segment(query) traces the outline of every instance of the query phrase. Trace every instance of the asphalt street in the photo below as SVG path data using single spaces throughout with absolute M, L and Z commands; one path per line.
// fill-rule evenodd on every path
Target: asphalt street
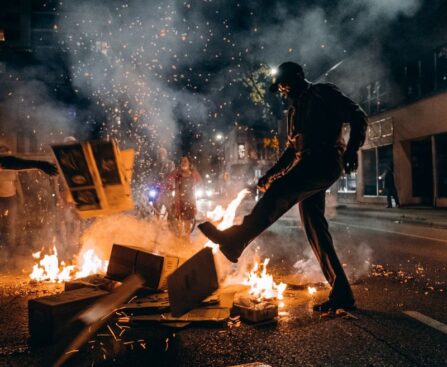
M 346 317 L 322 316 L 311 311 L 312 304 L 327 297 L 328 290 L 323 285 L 312 297 L 298 281 L 319 281 L 317 272 L 295 212 L 291 212 L 280 220 L 253 245 L 257 247 L 259 255 L 272 257 L 271 268 L 277 278 L 294 279 L 286 291 L 284 315 L 275 322 L 259 325 L 242 323 L 236 320 L 223 325 L 205 325 L 176 330 L 144 326 L 130 329 L 121 345 L 116 345 L 106 329 L 102 331 L 70 363 L 75 366 L 107 365 L 128 366 L 229 366 L 258 361 L 275 367 L 286 366 L 447 366 L 447 309 L 446 305 L 447 279 L 447 230 L 356 217 L 331 215 L 330 225 L 338 252 L 352 283 L 359 309 Z M 34 349 L 27 345 L 27 317 L 26 304 L 28 299 L 63 289 L 60 285 L 29 285 L 25 276 L 10 274 L 0 277 L 1 297 L 0 320 L 0 364 L 7 366 L 41 366 L 47 364 L 54 347 Z

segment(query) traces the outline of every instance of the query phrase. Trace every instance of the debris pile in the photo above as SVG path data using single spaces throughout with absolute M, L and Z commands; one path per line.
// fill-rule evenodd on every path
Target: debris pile
M 59 355 L 59 365 L 76 353 L 86 344 L 91 350 L 96 349 L 107 356 L 106 342 L 101 341 L 102 335 L 111 338 L 114 350 L 117 342 L 121 348 L 137 347 L 144 350 L 147 343 L 144 337 L 126 338 L 126 334 L 150 326 L 174 329 L 183 328 L 193 323 L 233 327 L 240 327 L 240 319 L 254 323 L 275 319 L 278 315 L 278 310 L 286 284 L 276 284 L 266 272 L 267 261 L 255 267 L 248 275 L 246 285 L 234 285 L 220 288 L 212 249 L 207 246 L 186 261 L 178 257 L 157 254 L 135 247 L 114 244 L 112 249 L 106 275 L 97 274 L 78 279 L 73 279 L 66 282 L 64 291 L 60 294 L 37 298 L 29 301 L 29 330 L 32 343 L 36 345 L 64 344 L 64 353 Z M 259 275 L 258 281 L 253 280 Z

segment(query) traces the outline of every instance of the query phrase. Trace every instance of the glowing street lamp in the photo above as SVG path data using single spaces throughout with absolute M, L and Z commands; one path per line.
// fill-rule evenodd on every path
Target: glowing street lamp
M 217 133 L 215 137 L 215 138 L 217 141 L 221 141 L 223 139 L 223 135 L 221 133 Z

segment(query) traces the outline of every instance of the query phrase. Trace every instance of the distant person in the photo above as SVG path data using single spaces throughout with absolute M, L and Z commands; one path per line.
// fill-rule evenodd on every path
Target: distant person
M 393 207 L 392 203 L 392 199 L 394 199 L 396 206 L 396 207 L 400 207 L 400 203 L 397 190 L 395 184 L 394 172 L 393 171 L 392 166 L 388 166 L 380 177 L 384 182 L 384 187 L 385 193 L 387 197 L 387 204 L 386 208 L 391 208 Z
M 168 213 L 168 217 L 172 204 L 172 198 L 171 193 L 168 189 L 165 184 L 168 176 L 175 170 L 175 165 L 173 161 L 168 158 L 168 153 L 166 149 L 161 146 L 158 151 L 157 161 L 155 167 L 155 184 L 159 192 L 158 198 L 154 203 L 154 207 L 160 212 L 163 206 L 164 206 Z
M 2 145 L 0 147 L 0 246 L 4 252 L 7 248 L 12 249 L 16 244 L 16 226 L 19 204 L 23 204 L 23 196 L 17 170 L 38 169 L 51 176 L 56 175 L 58 171 L 55 165 L 46 161 L 30 160 L 23 159 L 13 156 L 9 147 Z M 5 259 L 5 253 L 2 251 L 2 258 Z
M 173 171 L 168 177 L 168 187 L 175 190 L 174 204 L 172 208 L 172 214 L 176 223 L 178 233 L 183 237 L 189 236 L 191 229 L 195 224 L 196 208 L 195 188 L 202 180 L 200 175 L 196 169 L 191 166 L 188 157 L 184 156 L 181 159 L 179 168 Z
M 304 72 L 300 65 L 292 62 L 287 62 L 280 65 L 275 80 L 270 88 L 271 92 L 277 92 L 288 101 L 287 122 L 288 140 L 284 151 L 278 161 L 258 182 L 258 189 L 265 193 L 249 214 L 245 216 L 242 223 L 221 231 L 209 222 L 201 223 L 198 228 L 213 242 L 220 245 L 220 250 L 231 262 L 237 262 L 243 251 L 254 239 L 275 222 L 294 205 L 299 203 L 301 218 L 306 234 L 327 281 L 332 288 L 327 301 L 314 305 L 313 309 L 319 312 L 334 311 L 339 308 L 350 309 L 355 308 L 355 301 L 349 281 L 334 249 L 333 242 L 325 216 L 325 192 L 340 176 L 343 170 L 348 174 L 357 168 L 358 161 L 357 152 L 364 142 L 367 123 L 367 116 L 359 105 L 343 94 L 335 85 L 326 83 L 312 84 L 305 79 Z M 348 145 L 345 144 L 342 133 L 343 123 L 350 123 L 350 135 Z

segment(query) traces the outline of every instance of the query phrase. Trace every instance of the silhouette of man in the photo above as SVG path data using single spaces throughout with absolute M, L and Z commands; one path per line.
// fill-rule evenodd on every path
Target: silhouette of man
M 242 223 L 221 231 L 208 221 L 199 225 L 200 230 L 213 242 L 219 244 L 222 252 L 230 261 L 236 262 L 246 246 L 294 205 L 299 202 L 301 219 L 308 239 L 320 264 L 325 277 L 332 288 L 328 301 L 315 305 L 313 310 L 323 312 L 340 308 L 351 309 L 355 308 L 355 300 L 349 283 L 342 266 L 337 256 L 324 214 L 325 208 L 325 192 L 340 176 L 343 170 L 348 174 L 357 168 L 357 151 L 364 143 L 367 124 L 367 116 L 357 104 L 340 92 L 336 86 L 331 84 L 312 84 L 306 80 L 301 65 L 288 61 L 279 66 L 276 78 L 270 88 L 271 92 L 278 92 L 287 99 L 289 107 L 287 112 L 288 138 L 286 148 L 277 162 L 258 182 L 258 188 L 265 193 L 249 214 L 245 216 Z M 349 141 L 347 147 L 342 136 L 342 123 L 349 123 L 351 128 Z

